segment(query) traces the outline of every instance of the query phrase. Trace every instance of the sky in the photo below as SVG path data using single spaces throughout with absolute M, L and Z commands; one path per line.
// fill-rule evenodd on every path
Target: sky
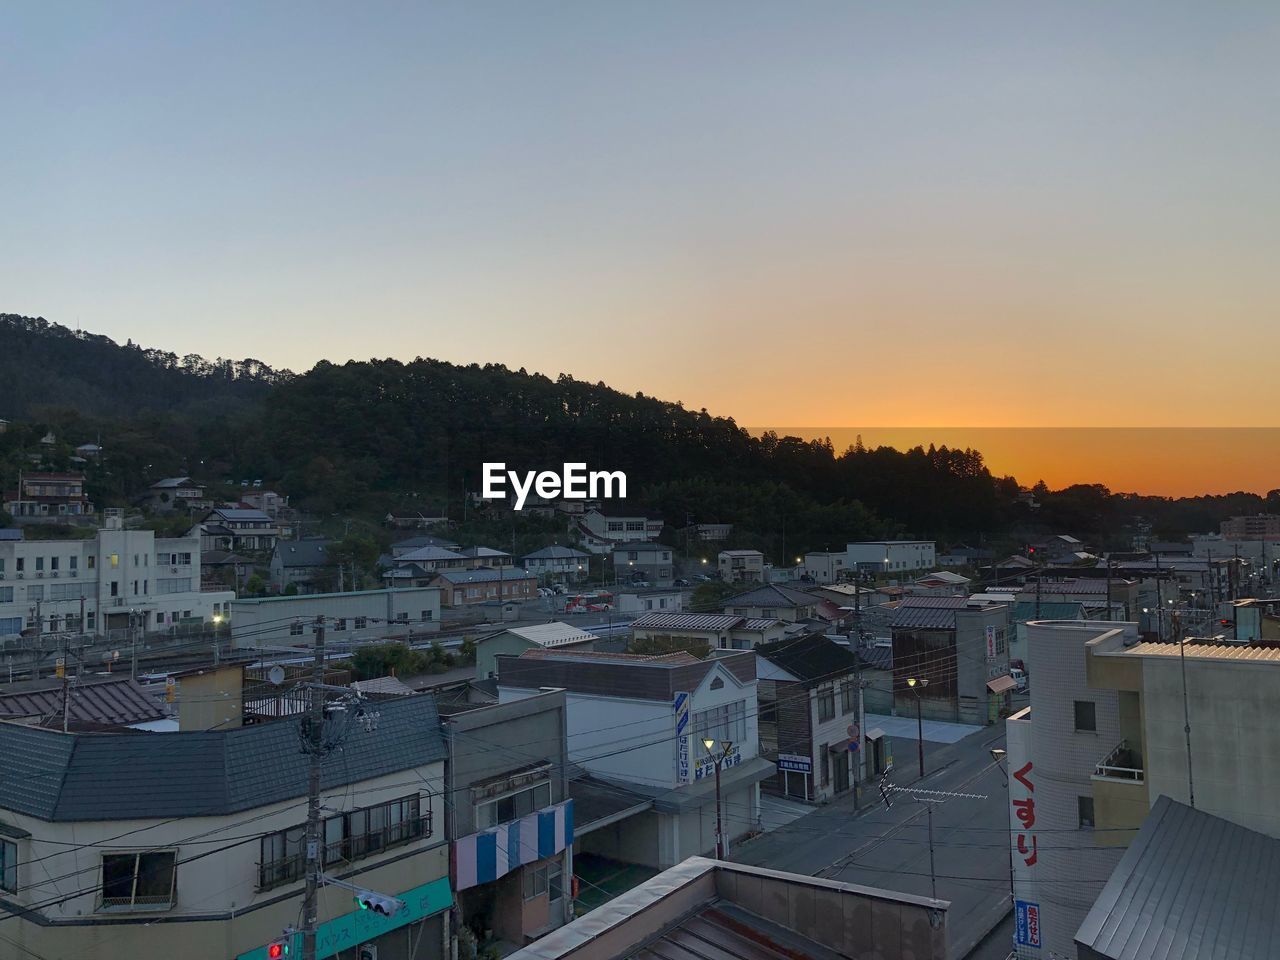
M 0 34 L 0 183 L 0 308 L 179 352 L 256 359 L 302 371 L 320 359 L 428 356 L 578 376 L 704 408 L 750 425 L 1028 427 L 1277 425 L 1280 269 L 1280 112 L 1280 5 L 1251 2 L 798 2 L 180 3 L 10 4 Z

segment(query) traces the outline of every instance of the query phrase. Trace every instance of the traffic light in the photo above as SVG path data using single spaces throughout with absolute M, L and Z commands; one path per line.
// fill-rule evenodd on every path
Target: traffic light
M 290 938 L 281 938 L 270 943 L 267 947 L 267 954 L 268 960 L 284 960 L 290 956 L 291 952 Z
M 359 890 L 354 897 L 355 902 L 361 910 L 370 910 L 385 917 L 393 917 L 405 907 L 404 901 L 372 891 L 364 890 Z

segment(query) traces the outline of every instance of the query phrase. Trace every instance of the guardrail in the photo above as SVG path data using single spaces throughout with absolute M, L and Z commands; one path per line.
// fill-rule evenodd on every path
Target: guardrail
M 1122 740 L 1114 749 L 1095 766 L 1094 776 L 1139 783 L 1144 781 L 1145 777 L 1144 769 L 1127 765 L 1127 763 L 1132 763 L 1133 753 L 1126 740 Z M 1118 761 L 1127 761 L 1123 763 Z

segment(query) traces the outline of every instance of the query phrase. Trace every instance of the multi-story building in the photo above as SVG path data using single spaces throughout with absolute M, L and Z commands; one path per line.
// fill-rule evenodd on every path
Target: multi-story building
M 427 583 L 442 590 L 442 602 L 445 607 L 460 607 L 484 603 L 495 600 L 508 601 L 527 600 L 537 597 L 537 579 L 535 575 L 517 568 L 467 570 L 455 569 L 439 570 Z
M 754 618 L 736 614 L 713 614 L 666 612 L 647 612 L 631 623 L 632 640 L 652 641 L 660 647 L 667 645 L 674 649 L 692 643 L 705 643 L 709 649 L 746 650 L 780 639 L 786 633 L 787 623 L 776 617 Z
M 764 578 L 765 559 L 763 553 L 757 550 L 725 550 L 718 554 L 718 571 L 722 580 L 726 582 L 763 582 Z
M 773 774 L 774 765 L 758 756 L 756 657 L 750 653 L 701 660 L 686 653 L 651 656 L 542 650 L 498 658 L 498 688 L 500 703 L 523 699 L 550 688 L 566 690 L 569 759 L 597 779 L 651 799 L 653 808 L 586 837 L 579 851 L 664 869 L 689 857 L 715 849 L 715 759 L 728 744 L 722 763 L 721 785 L 724 834 L 730 842 L 755 828 L 759 814 L 759 781 Z M 704 738 L 713 741 L 714 756 L 704 747 Z
M 589 576 L 591 555 L 576 549 L 559 545 L 552 545 L 525 555 L 522 559 L 522 564 L 525 569 L 545 580 L 556 582 L 576 582 Z
M 0 881 L 0 957 L 182 957 L 192 960 L 266 960 L 270 944 L 298 926 L 305 883 L 308 756 L 300 750 L 298 720 L 284 719 L 246 726 L 166 733 L 112 732 L 79 733 L 0 722 L 0 750 L 6 769 L 0 780 Z M 324 818 L 321 854 L 325 876 L 401 900 L 404 907 L 390 917 L 356 907 L 350 890 L 325 884 L 319 895 L 318 957 L 350 957 L 366 945 L 388 957 L 449 957 L 448 910 L 452 904 L 442 791 L 446 751 L 433 698 L 422 694 L 379 702 L 377 726 L 351 723 L 323 764 L 321 803 Z M 289 936 L 290 956 L 301 955 L 301 935 Z
M 261 552 L 269 554 L 280 534 L 277 522 L 261 510 L 238 505 L 213 507 L 188 535 L 200 537 L 202 550 L 207 551 Z
M 848 567 L 848 556 L 847 552 L 817 551 L 804 554 L 803 569 L 803 574 L 815 583 L 824 585 L 835 583 L 845 578 L 845 572 Z
M 328 642 L 338 643 L 409 637 L 438 631 L 441 617 L 441 591 L 433 586 L 257 598 L 240 598 L 230 603 L 232 645 L 237 648 L 253 649 L 310 644 L 313 627 L 319 618 L 323 618 Z
M 4 493 L 4 508 L 16 521 L 83 518 L 94 515 L 94 506 L 85 492 L 85 476 L 75 473 L 25 473 L 20 475 L 18 488 Z
M 773 584 L 767 584 L 727 598 L 722 602 L 723 613 L 755 619 L 778 619 L 793 623 L 813 618 L 817 615 L 823 599 L 812 594 Z
M 1010 606 L 962 597 L 931 596 L 904 596 L 891 615 L 895 703 L 900 713 L 915 714 L 919 705 L 921 715 L 933 719 L 981 724 L 995 723 L 1009 704 L 1009 692 L 1016 686 L 1009 672 L 1008 638 Z
M 214 615 L 225 614 L 234 592 L 202 592 L 199 538 L 157 538 L 153 530 L 125 530 L 119 511 L 109 510 L 92 540 L 0 540 L 0 638 L 28 632 L 103 635 L 112 630 L 158 630 L 185 623 L 209 621 Z
M 188 513 L 198 510 L 210 508 L 211 504 L 205 497 L 203 486 L 188 477 L 163 478 L 150 485 L 146 499 L 146 504 L 152 511 L 161 512 L 184 511 Z
M 1233 517 L 1220 523 L 1220 533 L 1225 539 L 1246 540 L 1264 540 L 1273 541 L 1280 540 L 1280 515 L 1272 514 L 1257 514 L 1257 515 Z
M 564 691 L 547 691 L 499 705 L 442 704 L 443 726 L 449 753 L 445 783 L 446 819 L 452 850 L 452 881 L 457 898 L 458 928 L 469 932 L 480 952 L 500 942 L 523 944 L 572 920 L 574 812 L 567 785 L 566 698 Z
M 609 508 L 590 509 L 576 520 L 584 547 L 594 553 L 601 554 L 610 552 L 620 544 L 653 541 L 661 534 L 665 522 L 661 518 L 643 512 Z
M 936 563 L 936 546 L 934 541 L 917 541 L 896 540 L 892 541 L 857 542 L 847 544 L 847 566 L 852 569 L 876 572 L 890 575 L 935 569 Z
M 270 575 L 272 587 L 282 592 L 292 586 L 302 593 L 315 593 L 330 590 L 339 585 L 338 564 L 328 554 L 332 541 L 320 538 L 299 540 L 277 540 L 270 560 Z
M 612 560 L 616 578 L 620 581 L 630 581 L 645 580 L 656 586 L 669 587 L 673 584 L 674 573 L 672 548 L 660 543 L 640 542 L 630 542 L 613 549 Z

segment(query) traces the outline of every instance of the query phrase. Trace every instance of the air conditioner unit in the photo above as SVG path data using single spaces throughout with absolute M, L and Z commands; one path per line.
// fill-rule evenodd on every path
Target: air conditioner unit
M 72 568 L 69 572 L 69 576 L 74 577 L 78 577 L 78 570 Z
M 43 578 L 44 576 L 44 572 L 42 571 L 36 571 L 35 576 L 38 578 Z
M 50 576 L 56 578 L 60 576 L 60 572 L 56 570 L 50 572 Z
M 0 572 L 0 580 L 4 580 L 6 576 L 4 572 Z
M 24 575 L 25 576 L 23 572 L 17 572 L 16 574 L 16 578 L 19 579 L 24 579 Z

